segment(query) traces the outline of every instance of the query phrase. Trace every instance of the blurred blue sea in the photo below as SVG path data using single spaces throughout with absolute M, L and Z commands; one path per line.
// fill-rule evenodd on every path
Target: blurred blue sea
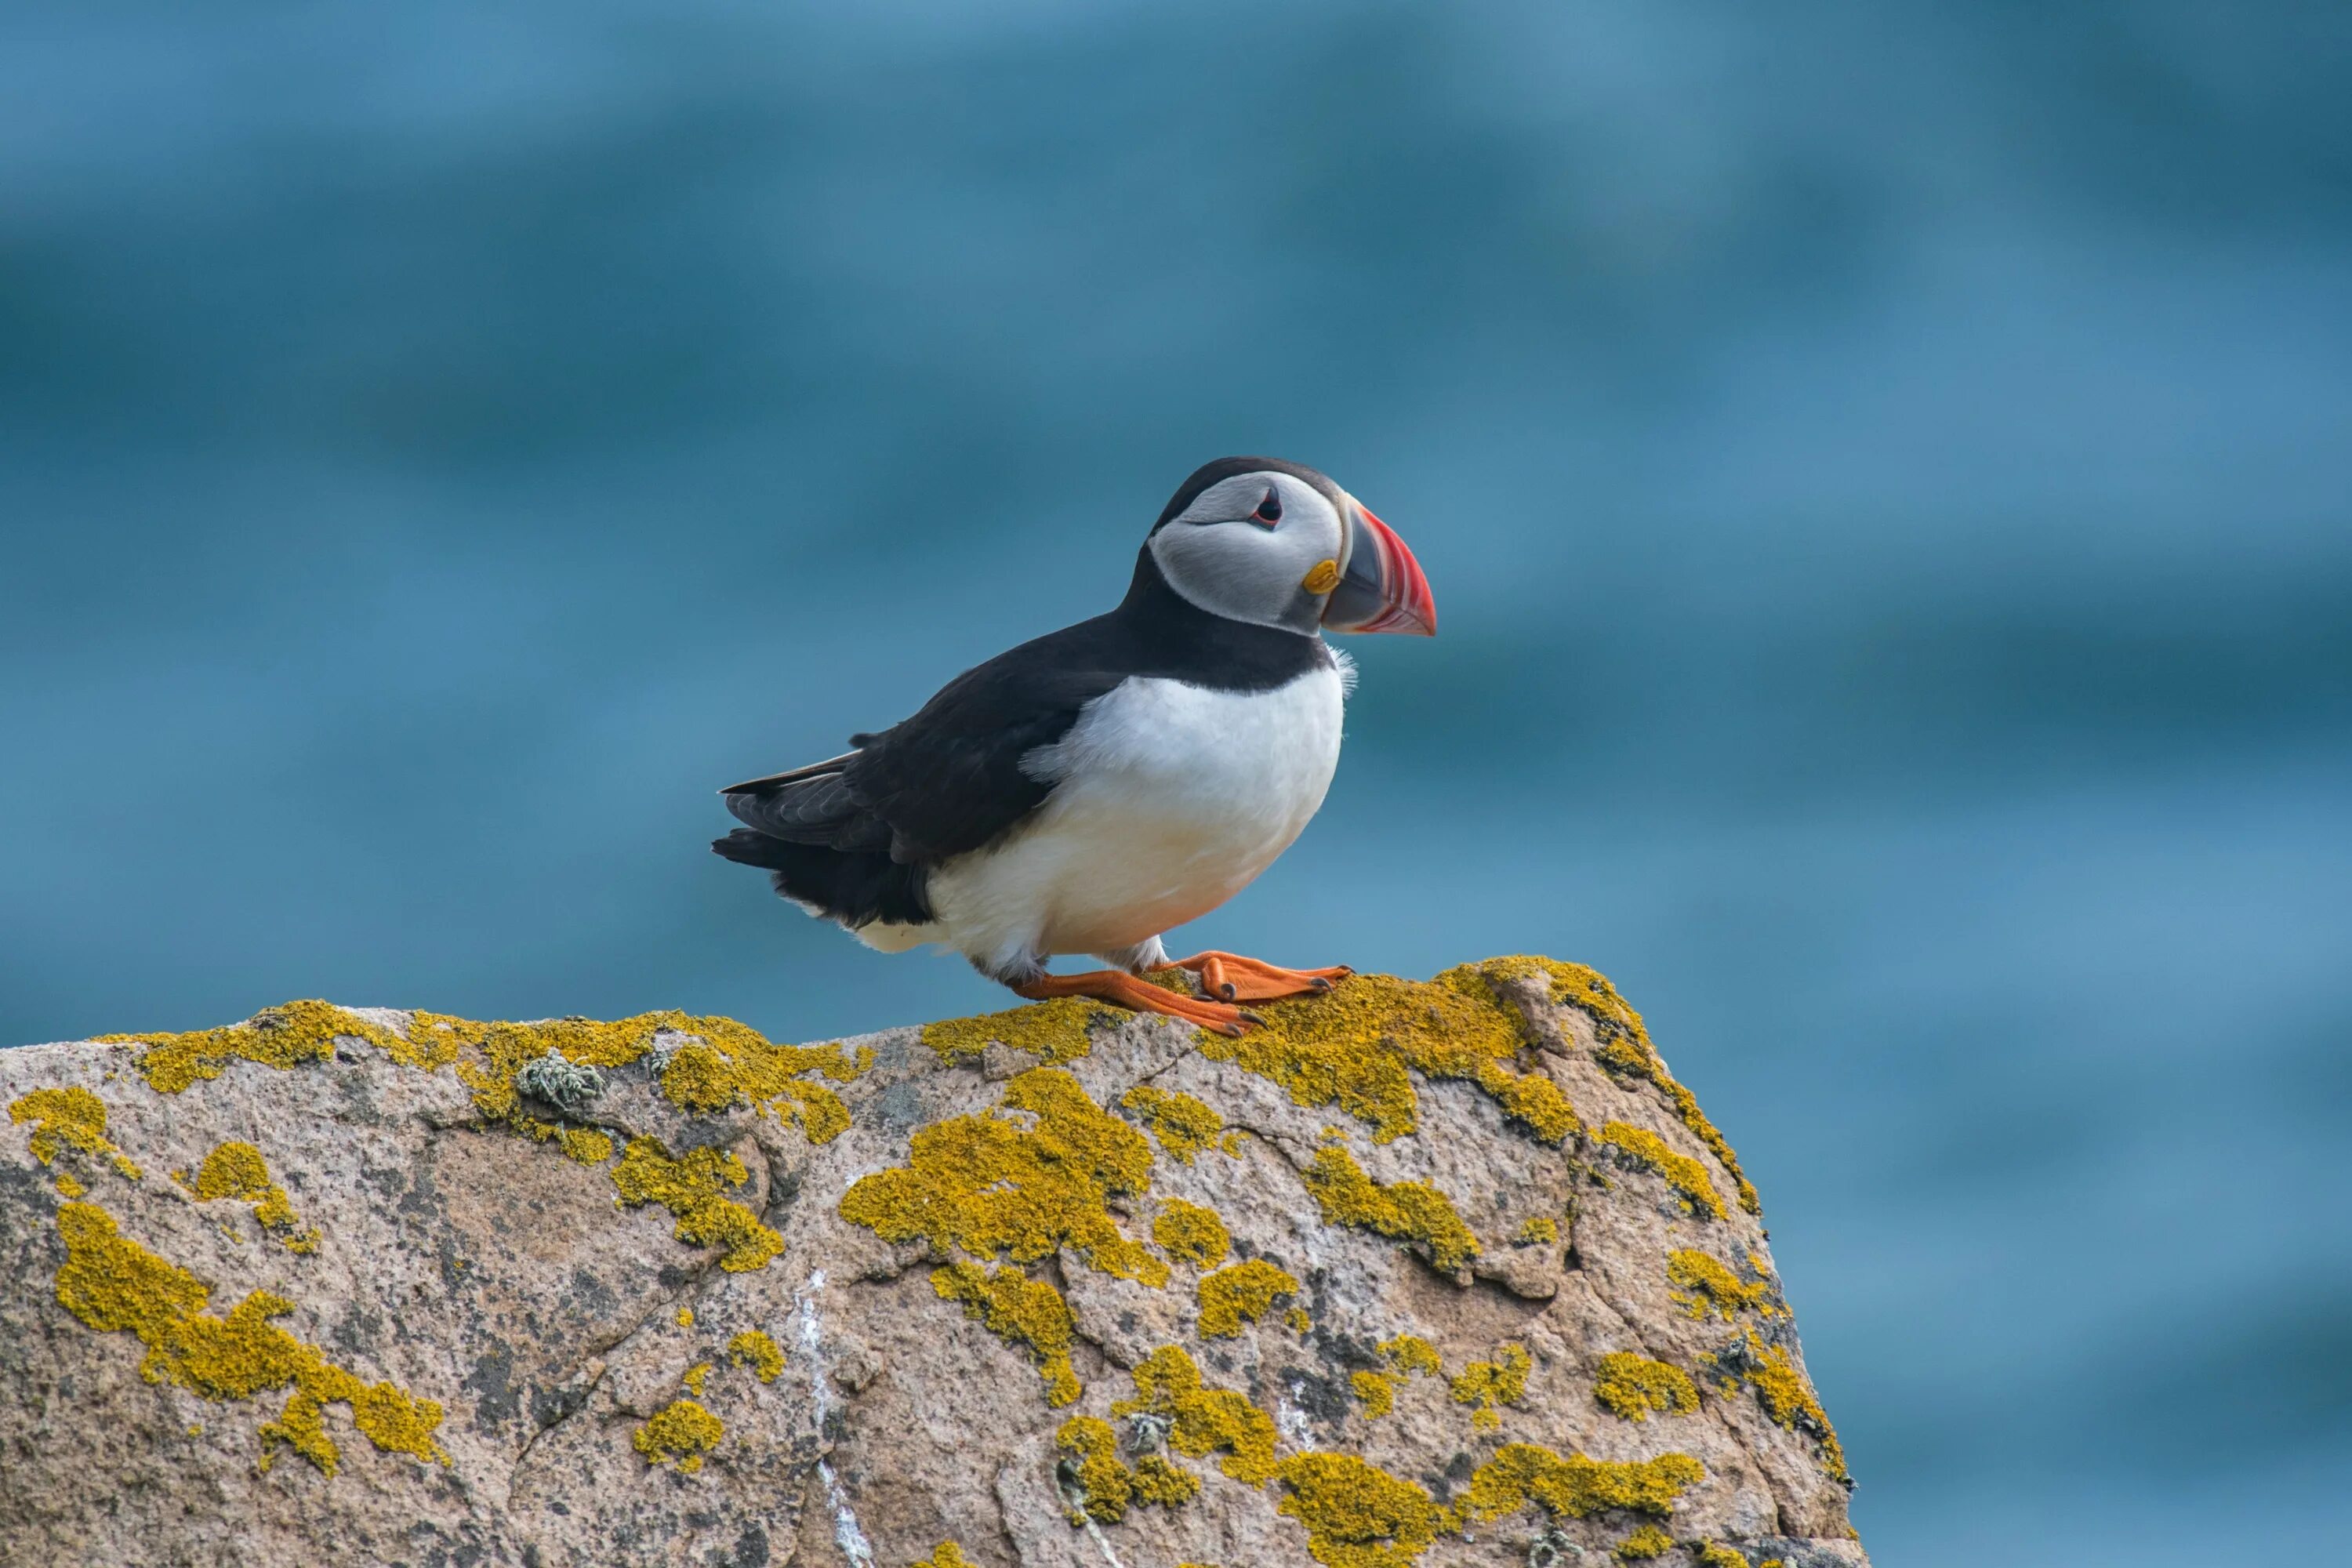
M 2338 1562 L 2352 1533 L 2352 1259 L 2337 1192 L 2352 1142 L 2352 9 L 2312 4 L 1645 4 L 866 5 L 168 5 L 23 0 L 0 15 L 0 1041 L 216 1024 L 298 994 L 510 1017 L 687 1006 L 803 1040 L 1003 1004 L 954 960 L 871 955 L 709 855 L 719 783 L 828 753 L 1009 643 L 1108 606 L 1167 491 L 1206 457 L 1261 450 L 1323 466 L 1401 531 L 1433 580 L 1444 636 L 1363 641 L 1349 752 L 1325 815 L 1273 873 L 1188 940 L 1415 974 L 1512 950 L 1594 963 L 1628 992 L 1760 1184 L 1820 1389 L 1854 1460 L 1863 1538 L 1888 1568 Z

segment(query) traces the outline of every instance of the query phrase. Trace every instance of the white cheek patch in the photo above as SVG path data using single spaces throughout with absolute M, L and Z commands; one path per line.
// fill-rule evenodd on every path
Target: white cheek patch
M 1337 519 L 1327 501 L 1311 495 L 1287 503 L 1284 521 L 1272 530 L 1247 521 L 1202 523 L 1172 522 L 1153 535 L 1149 548 L 1171 588 L 1194 606 L 1226 618 L 1303 632 L 1313 631 L 1319 615 L 1319 602 L 1303 584 L 1321 565 L 1338 557 L 1342 542 Z

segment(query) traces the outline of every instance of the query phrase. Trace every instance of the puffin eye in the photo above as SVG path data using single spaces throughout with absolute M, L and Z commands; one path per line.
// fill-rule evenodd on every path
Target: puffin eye
M 1254 520 L 1270 525 L 1277 523 L 1283 515 L 1279 493 L 1270 487 L 1252 515 Z

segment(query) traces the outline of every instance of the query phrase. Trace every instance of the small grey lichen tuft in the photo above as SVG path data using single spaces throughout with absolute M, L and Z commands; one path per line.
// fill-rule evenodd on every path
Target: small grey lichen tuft
M 1132 1414 L 1128 1417 L 1129 1451 L 1138 1456 L 1158 1452 L 1165 1446 L 1173 1426 L 1173 1416 L 1155 1412 L 1144 1411 Z
M 1565 1568 L 1592 1560 L 1591 1554 L 1576 1544 L 1555 1524 L 1546 1528 L 1542 1534 L 1530 1541 L 1527 1560 L 1528 1568 Z
M 592 1065 L 575 1062 L 552 1050 L 523 1065 L 516 1073 L 514 1081 L 517 1091 L 555 1107 L 567 1115 L 577 1116 L 602 1093 L 604 1086 L 602 1073 Z
M 656 1032 L 645 1058 L 652 1077 L 658 1081 L 666 1072 L 671 1061 L 686 1044 L 698 1042 L 698 1037 L 664 1028 Z

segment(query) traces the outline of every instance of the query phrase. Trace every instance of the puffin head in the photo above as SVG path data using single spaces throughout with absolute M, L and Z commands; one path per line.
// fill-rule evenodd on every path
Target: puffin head
M 1233 457 L 1202 465 L 1178 489 L 1155 525 L 1144 549 L 1171 589 L 1194 607 L 1228 619 L 1312 635 L 1322 629 L 1433 636 L 1436 619 L 1429 585 L 1415 559 L 1396 533 L 1328 477 L 1304 466 L 1266 458 Z

